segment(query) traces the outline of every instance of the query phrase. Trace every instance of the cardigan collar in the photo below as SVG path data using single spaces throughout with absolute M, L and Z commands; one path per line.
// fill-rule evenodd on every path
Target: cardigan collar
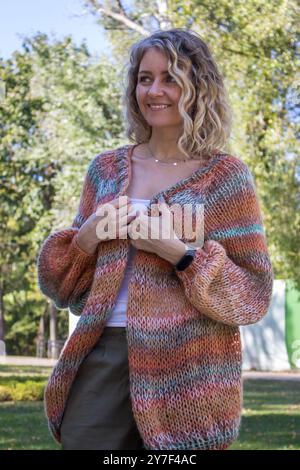
M 223 158 L 225 154 L 220 152 L 215 152 L 211 158 L 189 176 L 184 178 L 162 190 L 155 194 L 150 200 L 149 207 L 153 204 L 158 203 L 158 201 L 164 202 L 174 191 L 176 192 L 182 188 L 186 189 L 191 184 L 198 181 L 202 175 L 207 173 Z M 139 144 L 129 145 L 122 146 L 116 153 L 118 169 L 118 186 L 120 189 L 119 195 L 125 195 L 130 182 L 132 173 L 132 164 L 131 159 L 134 148 Z

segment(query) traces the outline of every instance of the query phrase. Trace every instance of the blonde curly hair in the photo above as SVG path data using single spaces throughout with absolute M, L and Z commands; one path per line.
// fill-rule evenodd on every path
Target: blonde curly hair
M 232 113 L 222 76 L 213 58 L 208 46 L 197 32 L 180 28 L 174 28 L 167 30 L 159 30 L 131 46 L 129 60 L 126 65 L 127 70 L 125 90 L 122 98 L 123 110 L 125 121 L 127 138 L 137 143 L 148 142 L 151 136 L 151 127 L 144 118 L 139 108 L 136 98 L 136 90 L 139 66 L 145 52 L 150 48 L 157 48 L 165 53 L 168 59 L 168 69 L 170 74 L 176 81 L 182 90 L 181 96 L 178 105 L 178 109 L 183 119 L 183 132 L 177 142 L 180 151 L 184 153 L 188 159 L 200 159 L 210 157 L 213 151 L 219 151 L 227 146 L 231 131 L 232 121 Z

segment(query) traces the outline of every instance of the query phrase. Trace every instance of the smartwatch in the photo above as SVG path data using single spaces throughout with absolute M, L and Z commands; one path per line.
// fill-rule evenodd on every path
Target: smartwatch
M 175 267 L 178 271 L 182 271 L 185 269 L 190 265 L 194 258 L 197 250 L 196 248 L 187 247 L 186 252 L 183 256 L 175 266 Z

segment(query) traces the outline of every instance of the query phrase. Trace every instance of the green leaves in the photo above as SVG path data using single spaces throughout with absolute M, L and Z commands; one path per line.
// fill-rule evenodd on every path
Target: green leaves
M 86 167 L 95 154 L 122 143 L 122 121 L 119 102 L 120 92 L 115 80 L 115 70 L 105 57 L 99 61 L 92 60 L 86 48 L 75 46 L 70 38 L 50 43 L 46 35 L 38 34 L 24 42 L 24 51 L 15 53 L 11 59 L 1 64 L 0 75 L 6 86 L 6 97 L 0 104 L 0 244 L 0 282 L 5 288 L 1 290 L 4 309 L 0 313 L 0 324 L 5 314 L 7 320 L 8 342 L 8 351 L 18 352 L 17 341 L 23 353 L 35 354 L 35 338 L 38 326 L 37 317 L 44 311 L 41 301 L 46 302 L 37 287 L 35 267 L 38 250 L 42 242 L 50 232 L 70 224 L 76 211 Z M 30 303 L 23 299 L 19 304 L 9 302 L 9 293 L 13 294 L 15 299 L 20 298 L 22 287 L 37 293 L 37 299 Z M 67 333 L 66 312 L 58 312 L 59 330 L 64 337 Z M 29 329 L 28 333 L 29 345 L 23 342 L 24 320 Z M 64 325 L 65 334 L 60 328 L 60 324 Z

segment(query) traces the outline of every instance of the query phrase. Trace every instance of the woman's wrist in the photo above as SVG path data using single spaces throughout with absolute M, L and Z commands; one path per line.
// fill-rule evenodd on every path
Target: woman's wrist
M 188 248 L 186 244 L 179 240 L 175 244 L 173 243 L 171 244 L 172 248 L 162 254 L 157 253 L 169 262 L 175 266 L 180 260 L 186 252 L 187 248 Z
M 80 234 L 81 233 L 77 233 L 76 238 L 76 240 L 75 240 L 79 248 L 87 254 L 92 256 L 96 252 L 97 244 L 94 244 L 92 245 L 86 242 Z

